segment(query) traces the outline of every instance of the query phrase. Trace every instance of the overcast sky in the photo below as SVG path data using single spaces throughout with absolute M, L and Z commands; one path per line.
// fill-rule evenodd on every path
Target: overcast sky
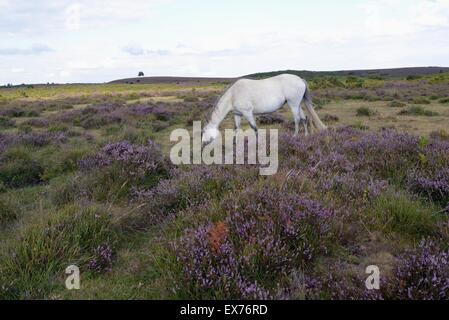
M 104 82 L 119 78 L 136 76 L 139 71 L 144 71 L 146 75 L 207 76 L 237 76 L 256 72 L 286 69 L 328 70 L 383 68 L 413 66 L 449 66 L 449 0 L 315 0 L 311 1 L 289 0 L 266 1 L 260 0 L 131 0 L 75 0 L 0 0 L 0 84 L 12 83 L 81 82 Z

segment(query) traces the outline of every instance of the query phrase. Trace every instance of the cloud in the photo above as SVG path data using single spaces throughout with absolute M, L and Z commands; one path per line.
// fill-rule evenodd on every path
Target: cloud
M 408 35 L 436 28 L 449 28 L 449 0 L 421 0 L 410 2 L 406 0 L 370 0 L 359 6 L 365 14 L 365 27 L 368 32 L 367 36 L 379 36 Z
M 80 0 L 76 1 L 66 0 L 22 1 L 10 1 L 0 0 L 0 32 L 13 30 L 17 33 L 22 33 L 33 34 L 45 32 L 51 32 L 59 30 L 77 31 L 81 29 L 104 27 L 114 24 L 139 21 L 150 17 L 156 5 L 166 2 L 170 0 L 135 0 L 131 1 L 113 0 Z
M 122 48 L 122 51 L 126 53 L 134 56 L 155 55 L 163 56 L 167 56 L 171 54 L 171 51 L 166 49 L 158 49 L 154 50 L 146 49 L 140 46 L 130 45 L 129 45 Z
M 24 48 L 0 48 L 0 55 L 37 55 L 48 52 L 54 51 L 53 49 L 48 46 L 44 44 L 35 44 L 30 47 Z

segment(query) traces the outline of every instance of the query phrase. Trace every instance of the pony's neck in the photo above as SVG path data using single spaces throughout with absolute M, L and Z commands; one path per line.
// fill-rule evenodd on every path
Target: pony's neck
M 212 113 L 210 120 L 207 126 L 210 128 L 218 128 L 221 123 L 225 118 L 229 112 L 230 112 L 232 107 L 231 102 L 229 96 L 225 94 L 219 101 L 217 105 Z

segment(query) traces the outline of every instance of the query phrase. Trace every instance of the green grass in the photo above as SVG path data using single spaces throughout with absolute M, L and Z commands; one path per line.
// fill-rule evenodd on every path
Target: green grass
M 182 90 L 187 91 L 194 89 L 201 90 L 201 89 L 214 90 L 222 89 L 226 85 L 217 83 L 213 84 L 189 86 L 179 86 L 173 83 L 165 83 L 163 84 L 82 84 L 60 85 L 36 85 L 32 88 L 28 87 L 24 87 L 0 88 L 0 95 L 7 100 L 26 98 L 38 99 L 41 98 L 57 98 L 75 96 L 83 96 L 106 95 L 115 96 L 118 92 L 121 96 L 126 95 L 131 99 L 137 98 L 142 94 L 150 92 L 165 92 Z
M 88 261 L 94 257 L 95 250 L 99 245 L 109 244 L 114 245 L 115 237 L 111 223 L 111 219 L 101 207 L 90 206 L 84 207 L 75 205 L 71 205 L 54 212 L 49 212 L 42 217 L 36 218 L 24 227 L 19 236 L 20 241 L 12 243 L 8 250 L 15 253 L 2 257 L 3 262 L 1 269 L 3 287 L 0 290 L 0 297 L 7 298 L 26 298 L 45 297 L 52 287 L 56 286 L 61 279 L 55 275 L 62 274 L 67 266 L 74 264 L 86 269 Z
M 426 236 L 435 235 L 436 230 L 438 230 L 438 222 L 443 220 L 434 214 L 438 209 L 434 206 L 424 204 L 418 200 L 413 199 L 409 194 L 391 192 L 384 194 L 378 198 L 368 210 L 366 216 L 369 222 L 375 229 L 380 231 L 386 235 L 390 235 L 396 233 L 404 237 L 411 237 L 416 240 Z

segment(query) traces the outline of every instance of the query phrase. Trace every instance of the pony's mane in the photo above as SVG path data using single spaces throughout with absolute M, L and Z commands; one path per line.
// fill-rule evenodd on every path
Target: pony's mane
M 212 115 L 213 115 L 216 110 L 218 104 L 223 97 L 228 91 L 235 83 L 236 82 L 234 82 L 225 87 L 225 88 L 221 94 L 217 97 L 215 102 L 212 108 L 209 109 L 205 114 L 202 120 L 204 121 L 204 125 L 208 124 L 211 120 Z

